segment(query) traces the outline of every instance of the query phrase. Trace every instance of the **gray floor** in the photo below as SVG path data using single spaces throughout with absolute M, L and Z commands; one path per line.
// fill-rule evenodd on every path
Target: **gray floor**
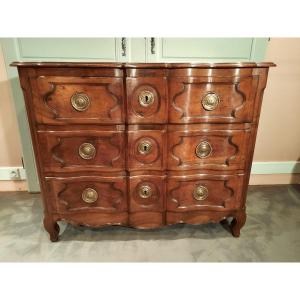
M 51 243 L 42 226 L 42 209 L 40 195 L 22 192 L 0 193 L 0 261 L 28 262 L 33 261 L 106 262 L 245 262 L 300 261 L 300 185 L 280 186 L 249 187 L 247 206 L 248 217 L 240 238 L 234 238 L 219 224 L 210 224 L 194 226 L 186 225 L 177 225 L 158 230 L 145 231 L 118 227 L 109 227 L 98 229 L 91 229 L 80 227 L 75 227 L 61 223 L 61 237 L 59 243 Z

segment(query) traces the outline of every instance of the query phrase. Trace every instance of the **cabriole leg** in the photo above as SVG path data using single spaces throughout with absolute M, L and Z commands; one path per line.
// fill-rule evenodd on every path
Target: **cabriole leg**
M 240 210 L 237 214 L 233 219 L 230 225 L 232 234 L 235 237 L 239 237 L 240 235 L 240 231 L 241 229 L 244 225 L 246 221 L 246 213 L 245 209 Z
M 58 241 L 59 233 L 60 229 L 58 224 L 53 219 L 51 216 L 45 216 L 44 219 L 44 226 L 46 230 L 49 234 L 50 235 L 50 239 L 53 243 L 54 242 Z

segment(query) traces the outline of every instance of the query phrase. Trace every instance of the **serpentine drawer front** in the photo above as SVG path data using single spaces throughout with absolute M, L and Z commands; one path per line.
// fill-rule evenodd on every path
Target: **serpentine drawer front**
M 263 93 L 266 86 L 268 71 L 274 63 L 178 64 L 128 64 L 106 63 L 64 63 L 46 62 L 42 63 L 16 62 L 11 66 L 17 66 L 24 95 L 34 148 L 44 204 L 44 227 L 49 232 L 51 241 L 57 241 L 59 236 L 58 221 L 65 221 L 77 225 L 93 226 L 118 225 L 140 228 L 155 228 L 178 223 L 196 224 L 222 221 L 233 217 L 230 226 L 233 236 L 239 236 L 246 219 L 246 196 Z

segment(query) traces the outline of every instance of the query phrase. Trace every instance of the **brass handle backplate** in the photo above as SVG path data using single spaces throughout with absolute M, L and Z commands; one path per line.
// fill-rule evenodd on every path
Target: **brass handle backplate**
M 92 203 L 96 202 L 98 198 L 98 194 L 97 191 L 91 188 L 87 188 L 83 190 L 82 195 L 82 200 L 87 203 Z
M 198 201 L 202 201 L 206 199 L 208 196 L 208 190 L 205 186 L 199 185 L 201 186 L 198 186 L 194 189 L 193 194 L 194 199 Z
M 154 102 L 154 94 L 152 92 L 145 90 L 146 91 L 142 91 L 139 95 L 139 102 L 141 106 L 146 107 L 147 107 L 153 104 Z
M 80 93 L 76 92 L 78 93 L 73 94 L 71 98 L 71 103 L 74 109 L 78 111 L 83 111 L 87 110 L 90 105 L 90 99 L 87 94 L 83 93 Z
M 87 160 L 89 159 L 93 159 L 95 157 L 96 151 L 95 146 L 90 143 L 84 143 L 80 145 L 79 149 L 79 153 L 80 157 Z
M 202 101 L 202 105 L 205 110 L 211 111 L 215 109 L 218 105 L 220 101 L 220 100 L 219 96 L 215 93 L 213 92 L 209 92 L 203 97 Z
M 152 149 L 152 143 L 150 141 L 146 140 L 145 140 L 141 142 L 140 142 L 138 146 L 138 152 L 143 155 L 146 155 L 150 153 Z
M 140 197 L 145 199 L 151 197 L 152 193 L 152 190 L 150 186 L 148 185 L 142 185 L 139 189 L 139 195 Z
M 197 146 L 195 151 L 197 156 L 200 158 L 204 158 L 208 157 L 211 153 L 212 152 L 212 148 L 209 142 L 207 141 L 201 141 Z

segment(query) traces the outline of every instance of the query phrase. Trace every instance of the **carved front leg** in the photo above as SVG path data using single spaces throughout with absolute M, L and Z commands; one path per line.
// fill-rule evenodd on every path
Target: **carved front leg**
M 245 208 L 238 212 L 238 213 L 233 219 L 230 225 L 233 237 L 239 237 L 240 235 L 240 231 L 241 229 L 244 225 L 246 221 L 246 213 Z
M 59 233 L 60 229 L 58 224 L 56 224 L 58 223 L 52 220 L 54 219 L 50 216 L 45 216 L 44 219 L 44 226 L 46 230 L 49 234 L 50 235 L 50 239 L 53 243 L 54 242 L 58 241 Z

